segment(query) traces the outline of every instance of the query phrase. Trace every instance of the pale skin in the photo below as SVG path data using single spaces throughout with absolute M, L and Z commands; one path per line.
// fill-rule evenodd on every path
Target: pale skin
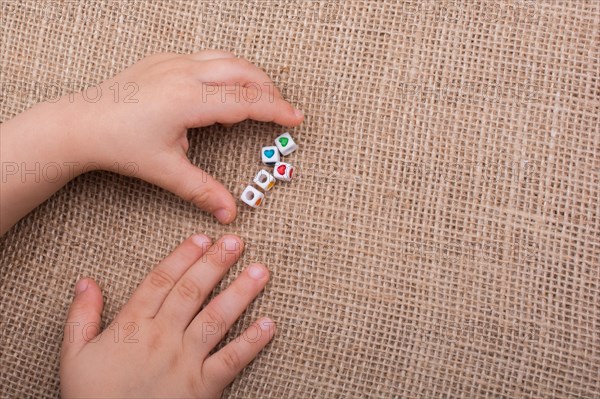
M 209 50 L 188 55 L 160 54 L 147 57 L 99 86 L 102 95 L 90 102 L 90 96 L 69 95 L 52 102 L 41 103 L 0 125 L 2 176 L 0 184 L 0 234 L 4 234 L 19 220 L 76 176 L 89 170 L 104 169 L 135 176 L 166 189 L 210 213 L 221 223 L 231 223 L 237 215 L 235 200 L 224 186 L 188 161 L 187 129 L 219 123 L 229 125 L 248 119 L 275 123 L 291 127 L 301 123 L 304 115 L 284 99 L 264 72 L 249 62 L 228 52 Z M 208 237 L 196 233 L 182 243 L 150 272 L 121 311 L 104 331 L 100 332 L 100 317 L 103 305 L 100 288 L 93 280 L 85 278 L 76 283 L 74 299 L 68 313 L 61 355 L 60 375 L 62 397 L 217 397 L 245 366 L 253 360 L 275 334 L 274 321 L 265 317 L 258 319 L 246 332 L 214 354 L 210 353 L 234 322 L 268 282 L 269 272 L 263 264 L 250 264 L 229 287 L 203 307 L 211 291 L 243 252 L 243 242 L 237 236 L 225 235 L 212 244 Z M 115 96 L 115 87 L 136 88 L 130 102 Z

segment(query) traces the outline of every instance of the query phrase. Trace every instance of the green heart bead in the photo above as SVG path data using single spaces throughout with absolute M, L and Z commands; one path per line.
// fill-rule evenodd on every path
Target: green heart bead
M 280 144 L 284 147 L 288 145 L 289 139 L 285 137 L 282 137 L 280 138 L 279 139 Z

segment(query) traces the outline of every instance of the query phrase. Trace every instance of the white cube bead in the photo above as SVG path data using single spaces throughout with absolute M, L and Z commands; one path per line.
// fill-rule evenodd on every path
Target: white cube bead
M 286 181 L 291 181 L 292 179 L 292 175 L 294 171 L 294 168 L 291 164 L 283 162 L 279 162 L 275 164 L 274 168 L 274 172 L 273 174 L 276 179 Z
M 267 171 L 263 169 L 258 172 L 253 181 L 257 185 L 265 192 L 271 190 L 275 184 L 275 179 L 273 175 L 272 175 Z
M 289 155 L 297 149 L 297 146 L 290 134 L 286 132 L 281 135 L 275 139 L 275 143 L 280 153 L 285 156 Z
M 243 192 L 241 196 L 241 200 L 248 205 L 254 208 L 258 208 L 260 206 L 264 203 L 264 194 L 257 189 L 250 185 L 249 184 Z
M 275 146 L 267 146 L 262 148 L 261 153 L 262 158 L 262 162 L 267 165 L 272 166 L 276 163 L 280 161 L 280 153 L 277 147 Z

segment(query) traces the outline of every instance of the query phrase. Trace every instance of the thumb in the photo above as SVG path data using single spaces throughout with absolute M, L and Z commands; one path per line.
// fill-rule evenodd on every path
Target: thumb
M 103 300 L 100 288 L 92 279 L 84 278 L 79 281 L 75 287 L 75 296 L 69 309 L 65 326 L 62 349 L 64 353 L 76 353 L 83 348 L 85 344 L 94 339 L 100 332 L 101 313 L 103 308 Z
M 214 215 L 221 223 L 226 224 L 230 223 L 235 219 L 237 212 L 235 201 L 230 193 L 225 187 L 206 172 L 191 163 L 187 157 L 180 157 L 176 156 L 168 160 L 167 168 L 163 170 L 164 175 L 155 183 L 187 201 L 194 203 L 197 207 Z

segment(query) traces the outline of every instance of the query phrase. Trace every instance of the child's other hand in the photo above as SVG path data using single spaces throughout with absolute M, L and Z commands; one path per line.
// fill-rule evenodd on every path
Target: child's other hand
M 67 397 L 121 398 L 128 397 L 203 397 L 219 397 L 222 391 L 274 336 L 274 324 L 269 318 L 261 318 L 239 337 L 214 354 L 209 354 L 234 322 L 264 287 L 269 279 L 267 270 L 263 265 L 252 264 L 226 289 L 201 310 L 201 306 L 215 286 L 240 255 L 243 244 L 236 236 L 224 236 L 211 247 L 209 239 L 201 235 L 194 235 L 185 241 L 148 275 L 107 329 L 99 333 L 100 316 L 103 305 L 100 288 L 90 279 L 82 279 L 76 286 L 76 294 L 68 314 L 61 355 L 60 375 L 62 396 Z
M 188 148 L 187 129 L 219 123 L 229 125 L 248 119 L 276 123 L 286 126 L 296 126 L 302 122 L 303 114 L 284 99 L 265 72 L 249 62 L 228 52 L 209 50 L 188 55 L 168 54 L 157 54 L 144 59 L 100 85 L 100 97 L 97 90 L 91 89 L 78 97 L 76 108 L 81 120 L 81 143 L 88 148 L 89 158 L 103 169 L 115 170 L 115 166 L 136 165 L 136 176 L 166 189 L 212 214 L 222 223 L 231 223 L 236 217 L 236 205 L 232 196 L 224 187 L 205 172 L 190 163 L 186 155 Z M 99 97 L 96 103 L 88 99 Z

